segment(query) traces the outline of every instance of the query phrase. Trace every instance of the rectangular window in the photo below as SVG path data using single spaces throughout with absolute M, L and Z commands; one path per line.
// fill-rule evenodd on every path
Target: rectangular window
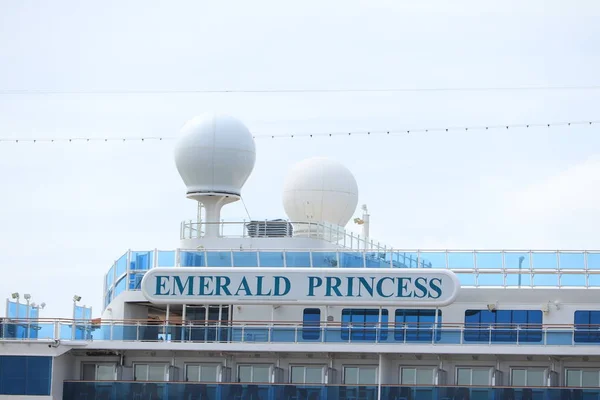
M 491 386 L 491 368 L 485 367 L 483 368 L 457 368 L 457 377 L 456 381 L 459 386 Z
M 139 381 L 168 381 L 168 365 L 160 363 L 153 363 L 151 364 L 134 364 L 134 380 Z
M 597 310 L 593 311 L 587 311 L 582 310 L 574 312 L 574 320 L 575 328 L 574 341 L 577 343 L 600 343 L 600 311 Z
M 566 369 L 566 386 L 571 387 L 581 387 L 596 388 L 600 387 L 600 371 L 591 369 Z
M 255 383 L 268 383 L 271 381 L 270 376 L 270 365 L 261 364 L 263 365 L 239 365 L 238 370 L 238 382 Z
M 511 371 L 511 386 L 524 387 L 538 387 L 545 386 L 545 369 L 534 369 L 516 368 L 512 368 Z
M 324 368 L 323 366 L 292 366 L 290 372 L 290 382 L 294 384 L 322 384 L 324 376 L 323 372 Z
M 405 385 L 434 385 L 434 367 L 402 367 L 400 374 L 400 384 Z
M 465 324 L 464 341 L 487 342 L 502 342 L 506 343 L 541 342 L 542 338 L 542 310 L 467 310 L 465 313 Z
M 344 367 L 344 385 L 377 385 L 377 367 L 373 366 L 353 366 L 351 367 Z
M 321 314 L 320 309 L 316 308 L 305 308 L 303 314 L 303 318 L 302 339 L 307 340 L 320 340 L 320 318 Z
M 185 371 L 186 373 L 185 380 L 191 382 L 209 382 L 213 383 L 218 381 L 218 365 L 214 364 L 187 364 Z
M 86 363 L 82 365 L 82 379 L 86 381 L 97 381 L 95 380 L 109 381 L 116 380 L 116 363 Z
M 398 309 L 395 312 L 395 330 L 394 336 L 396 341 L 423 341 L 432 342 L 434 329 L 438 327 L 435 325 L 441 323 L 441 310 L 437 311 L 436 317 L 436 310 Z M 441 331 L 435 336 L 439 336 Z
M 0 356 L 0 395 L 50 396 L 52 371 L 52 358 L 43 356 Z
M 384 309 L 342 309 L 342 323 L 341 338 L 345 340 L 372 341 L 379 341 L 387 339 L 388 310 Z

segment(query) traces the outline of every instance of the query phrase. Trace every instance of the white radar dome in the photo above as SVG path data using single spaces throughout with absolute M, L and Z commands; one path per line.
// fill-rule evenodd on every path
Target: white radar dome
M 254 167 L 256 155 L 254 139 L 246 126 L 238 120 L 230 116 L 218 114 L 203 114 L 189 120 L 183 127 L 176 143 L 174 152 L 176 166 L 181 177 L 187 188 L 187 197 L 196 198 L 209 195 L 229 195 L 238 198 L 241 194 L 241 189 L 250 175 Z
M 291 222 L 323 222 L 344 227 L 353 215 L 356 209 L 358 201 L 358 186 L 353 174 L 343 165 L 336 161 L 325 158 L 311 158 L 296 164 L 288 174 L 284 182 L 283 197 L 284 208 Z

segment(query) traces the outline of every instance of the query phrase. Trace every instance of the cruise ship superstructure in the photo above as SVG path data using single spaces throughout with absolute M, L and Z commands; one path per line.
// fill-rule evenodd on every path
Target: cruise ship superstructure
M 4 318 L 0 351 L 0 398 L 109 399 L 251 399 L 472 400 L 600 399 L 600 251 L 417 250 L 384 245 L 370 238 L 370 216 L 365 206 L 358 210 L 358 185 L 348 167 L 327 158 L 311 158 L 296 165 L 288 174 L 282 193 L 286 216 L 276 220 L 221 221 L 221 208 L 240 199 L 242 187 L 252 171 L 256 154 L 253 136 L 241 122 L 229 116 L 208 114 L 190 120 L 183 128 L 175 149 L 176 166 L 187 188 L 187 197 L 198 202 L 198 217 L 181 223 L 179 249 L 127 250 L 105 273 L 102 317 L 80 315 L 70 319 Z M 360 235 L 344 228 L 349 222 L 361 227 Z

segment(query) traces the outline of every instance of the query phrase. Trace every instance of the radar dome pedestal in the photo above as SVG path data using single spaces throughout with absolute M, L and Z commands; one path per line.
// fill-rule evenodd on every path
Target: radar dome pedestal
M 285 179 L 283 193 L 283 205 L 288 216 L 294 224 L 294 234 L 300 236 L 308 234 L 314 234 L 313 230 L 318 229 L 316 223 L 331 225 L 335 228 L 345 226 L 353 215 L 358 203 L 358 188 L 357 183 L 353 175 L 345 166 L 338 162 L 327 158 L 312 158 L 300 162 L 293 167 Z
M 189 120 L 183 127 L 176 143 L 174 154 L 176 166 L 181 177 L 187 188 L 187 197 L 203 204 L 206 214 L 206 236 L 217 236 L 221 209 L 223 205 L 239 200 L 241 195 L 241 189 L 250 175 L 254 167 L 256 156 L 255 144 L 252 135 L 246 126 L 240 121 L 228 115 L 216 114 L 203 114 Z

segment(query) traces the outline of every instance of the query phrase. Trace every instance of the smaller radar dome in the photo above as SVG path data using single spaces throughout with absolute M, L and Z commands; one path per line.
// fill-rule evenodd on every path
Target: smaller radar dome
M 241 195 L 241 189 L 252 172 L 255 162 L 256 155 L 254 139 L 246 126 L 238 120 L 230 116 L 219 114 L 203 114 L 189 120 L 183 127 L 176 143 L 174 153 L 176 166 L 181 177 L 187 188 L 187 195 L 190 199 L 210 195 L 230 195 L 237 198 Z
M 325 158 L 312 158 L 300 162 L 294 166 L 285 179 L 283 193 L 283 203 L 285 211 L 292 222 L 323 222 L 344 227 L 353 215 L 356 209 L 358 201 L 358 186 L 353 174 L 343 165 L 336 161 Z

